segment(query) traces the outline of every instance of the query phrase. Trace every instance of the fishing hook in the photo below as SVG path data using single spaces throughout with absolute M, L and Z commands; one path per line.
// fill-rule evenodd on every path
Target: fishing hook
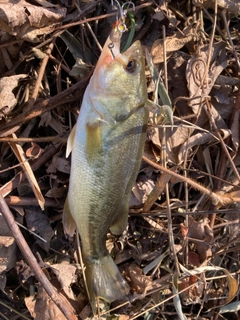
M 118 1 L 119 0 L 111 0 L 111 4 L 113 8 L 114 2 L 115 1 L 119 9 L 120 15 L 120 19 L 122 20 L 124 16 L 124 12 L 122 7 Z M 117 12 L 116 19 L 117 21 L 118 19 L 118 14 Z
M 111 42 L 108 45 L 108 47 L 112 55 L 113 59 L 115 59 L 115 55 L 113 51 L 114 45 L 115 42 L 119 42 L 122 35 L 122 33 L 126 31 L 125 18 L 124 12 L 123 9 L 118 0 L 114 0 L 111 0 L 111 4 L 113 8 L 114 2 L 115 1 L 119 9 L 120 17 L 119 19 L 118 17 L 118 11 L 116 14 L 116 20 L 112 32 L 111 30 L 110 38 Z
M 113 52 L 114 44 L 115 43 L 111 42 L 108 44 L 108 47 L 111 52 L 113 59 L 115 59 L 115 54 Z
M 126 16 L 127 12 L 127 11 L 130 7 L 131 6 L 132 6 L 132 10 L 135 11 L 135 4 L 131 1 L 127 1 L 129 2 L 125 2 L 122 6 L 121 9 L 122 7 L 123 15 Z M 127 9 L 125 9 L 123 8 L 127 5 L 128 5 Z
M 116 18 L 117 22 L 118 20 L 120 21 L 118 25 L 118 31 L 122 33 L 123 33 L 127 30 L 125 22 L 128 9 L 132 6 L 132 10 L 135 11 L 135 4 L 131 1 L 124 2 L 122 6 L 121 6 L 118 0 L 111 0 L 111 4 L 113 7 L 113 1 L 115 1 L 119 8 L 120 15 L 120 19 L 118 19 L 118 15 L 117 13 Z M 127 7 L 125 10 L 124 7 L 127 6 Z
M 121 12 L 122 16 L 121 17 L 121 21 L 118 26 L 118 30 L 123 33 L 124 32 L 125 32 L 127 28 L 125 23 L 127 12 L 130 7 L 131 6 L 132 6 L 132 10 L 135 11 L 135 4 L 133 2 L 129 1 L 127 2 L 125 2 L 121 7 Z M 125 10 L 124 8 L 127 4 L 127 8 Z

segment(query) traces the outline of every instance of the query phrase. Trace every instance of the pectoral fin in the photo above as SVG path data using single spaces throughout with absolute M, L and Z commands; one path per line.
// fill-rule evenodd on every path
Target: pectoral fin
M 63 215 L 62 219 L 64 230 L 66 234 L 69 238 L 72 238 L 74 234 L 76 229 L 76 225 L 75 221 L 72 216 L 70 211 L 68 198 L 67 196 L 64 206 L 63 211 Z
M 86 142 L 85 153 L 88 160 L 88 161 L 92 162 L 102 151 L 102 129 L 101 127 L 103 122 L 102 120 L 98 118 L 94 118 L 93 122 L 93 118 L 90 118 L 86 125 Z
M 68 157 L 71 152 L 73 148 L 74 141 L 76 132 L 76 125 L 75 125 L 72 130 L 68 138 L 67 145 L 66 154 L 67 159 Z

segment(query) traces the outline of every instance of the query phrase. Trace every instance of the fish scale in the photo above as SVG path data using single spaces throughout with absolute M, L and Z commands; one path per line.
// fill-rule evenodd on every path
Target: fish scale
M 90 301 L 94 302 L 98 296 L 110 302 L 121 298 L 129 293 L 129 288 L 106 248 L 106 235 L 109 230 L 114 234 L 120 235 L 127 226 L 128 208 L 131 191 L 139 170 L 145 141 L 148 116 L 148 111 L 145 105 L 147 101 L 147 91 L 145 79 L 145 72 L 144 59 L 140 42 L 135 42 L 124 54 L 120 53 L 120 40 L 118 36 L 118 42 L 114 42 L 114 56 L 109 49 L 110 37 L 106 42 L 84 96 L 76 126 L 72 131 L 68 140 L 67 152 L 72 151 L 71 171 L 68 195 L 64 208 L 63 221 L 65 232 L 72 237 L 76 226 L 81 238 L 83 260 L 86 267 L 85 271 Z

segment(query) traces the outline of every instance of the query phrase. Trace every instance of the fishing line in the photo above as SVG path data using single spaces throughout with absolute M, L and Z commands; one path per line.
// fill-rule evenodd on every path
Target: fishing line
M 119 8 L 120 13 L 120 17 L 118 20 L 118 12 L 116 15 L 116 21 L 114 25 L 113 29 L 110 35 L 111 42 L 108 45 L 108 47 L 112 55 L 113 59 L 115 59 L 115 55 L 113 51 L 114 46 L 114 42 L 118 42 L 122 35 L 127 29 L 126 23 L 125 23 L 127 12 L 130 6 L 132 6 L 134 12 L 135 10 L 135 5 L 134 3 L 130 1 L 126 2 L 121 6 L 118 0 L 114 0 L 118 6 Z M 111 4 L 113 7 L 113 0 L 111 0 Z M 124 8 L 127 4 L 127 8 L 125 10 Z

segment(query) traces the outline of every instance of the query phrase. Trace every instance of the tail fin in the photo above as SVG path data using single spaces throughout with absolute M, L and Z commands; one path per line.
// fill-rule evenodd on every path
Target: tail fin
M 121 275 L 115 263 L 109 254 L 98 259 L 94 258 L 83 259 L 86 267 L 86 274 L 87 284 L 91 302 L 95 301 L 96 297 L 98 297 L 110 302 L 117 300 L 128 294 L 129 290 L 129 286 L 128 285 Z

